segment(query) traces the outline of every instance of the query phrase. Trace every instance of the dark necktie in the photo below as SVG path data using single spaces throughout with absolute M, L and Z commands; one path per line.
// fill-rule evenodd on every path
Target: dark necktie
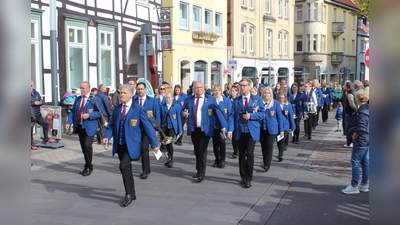
M 140 103 L 139 103 L 141 107 L 142 105 L 142 98 L 140 98 Z
M 82 113 L 84 106 L 86 96 L 84 94 L 81 99 L 81 104 L 78 115 L 77 120 L 78 120 L 78 124 L 82 124 Z
M 244 106 L 246 110 L 248 106 L 248 98 L 247 97 L 243 97 L 245 98 L 245 105 Z
M 126 109 L 127 105 L 125 104 L 123 105 L 122 118 L 124 118 L 126 114 Z
M 201 97 L 195 97 L 197 98 L 195 107 L 194 118 L 194 125 L 196 128 L 197 124 L 197 113 L 198 109 L 199 101 Z

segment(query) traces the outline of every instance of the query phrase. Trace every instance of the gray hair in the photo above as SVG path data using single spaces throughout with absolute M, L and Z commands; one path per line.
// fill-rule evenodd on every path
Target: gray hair
M 355 80 L 353 83 L 355 89 L 358 89 L 363 88 L 363 83 L 359 80 Z
M 121 84 L 120 86 L 119 84 L 118 90 L 122 90 L 120 89 L 125 88 L 127 89 L 129 93 L 133 93 L 133 87 L 131 85 L 127 84 Z

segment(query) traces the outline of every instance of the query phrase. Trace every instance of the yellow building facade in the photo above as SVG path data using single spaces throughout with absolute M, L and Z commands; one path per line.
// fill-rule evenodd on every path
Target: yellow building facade
M 295 4 L 295 38 L 294 42 L 295 48 L 295 81 L 300 84 L 314 79 L 318 79 L 322 82 L 338 82 L 343 84 L 346 79 L 354 80 L 356 62 L 357 28 L 357 17 L 350 13 L 358 11 L 358 9 L 351 1 L 347 0 L 330 1 L 322 0 L 296 0 Z
M 162 8 L 170 10 L 171 30 L 170 38 L 171 42 L 171 49 L 163 49 L 163 79 L 173 85 L 178 84 L 182 86 L 182 90 L 186 91 L 190 84 L 194 81 L 201 81 L 210 88 L 216 84 L 225 85 L 227 76 L 223 74 L 227 64 L 227 33 L 226 29 L 227 19 L 227 5 L 226 1 L 216 0 L 194 0 L 190 1 L 184 0 L 162 0 Z

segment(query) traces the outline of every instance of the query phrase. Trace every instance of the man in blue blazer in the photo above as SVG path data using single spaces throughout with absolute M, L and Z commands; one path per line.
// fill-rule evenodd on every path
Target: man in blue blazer
M 192 177 L 198 179 L 199 183 L 203 181 L 205 175 L 207 158 L 207 147 L 210 139 L 214 134 L 215 115 L 217 116 L 217 120 L 221 125 L 221 132 L 225 133 L 227 129 L 227 123 L 222 113 L 217 109 L 217 105 L 215 97 L 208 95 L 204 93 L 204 87 L 202 83 L 196 80 L 193 85 L 194 94 L 187 97 L 182 108 L 182 116 L 188 119 L 187 122 L 187 135 L 190 135 L 194 146 L 194 150 L 196 158 L 196 167 L 197 173 Z
M 263 84 L 259 82 L 259 77 L 255 77 L 257 78 L 254 78 L 254 87 L 257 87 L 258 92 L 260 92 L 260 88 L 264 86 Z
M 117 152 L 120 162 L 119 168 L 121 172 L 126 194 L 122 206 L 125 207 L 131 203 L 132 201 L 136 199 L 131 161 L 140 157 L 141 149 L 140 149 L 142 138 L 142 132 L 147 135 L 154 152 L 158 152 L 159 149 L 154 129 L 148 119 L 146 110 L 144 108 L 137 105 L 132 101 L 133 89 L 130 85 L 124 84 L 119 87 L 120 98 L 122 103 L 116 106 L 114 112 L 113 116 L 108 125 L 102 142 L 106 145 L 112 136 L 114 140 L 113 143 L 112 156 Z
M 74 104 L 64 129 L 68 130 L 71 124 L 73 124 L 73 132 L 78 134 L 82 152 L 84 156 L 85 162 L 84 169 L 79 173 L 83 176 L 89 176 L 93 170 L 92 160 L 93 154 L 93 149 L 92 145 L 94 137 L 101 125 L 99 122 L 100 116 L 99 110 L 101 110 L 104 116 L 106 113 L 101 99 L 97 96 L 90 96 L 90 85 L 88 81 L 83 81 L 80 85 L 81 96 L 77 97 L 77 98 L 74 102 Z M 100 109 L 97 107 L 99 105 Z
M 322 86 L 321 91 L 322 89 L 322 96 L 323 96 L 322 100 L 323 104 L 322 113 L 322 118 L 323 122 L 327 122 L 328 118 L 328 112 L 330 108 L 331 102 L 332 104 L 332 100 L 331 91 L 329 87 L 328 89 L 326 82 L 323 82 L 321 86 Z
M 154 117 L 156 121 L 159 125 L 161 124 L 160 113 L 161 113 L 160 106 L 159 102 L 154 98 L 146 95 L 146 84 L 143 82 L 139 82 L 136 86 L 137 95 L 134 99 L 134 103 L 144 108 L 148 117 Z M 149 148 L 148 150 L 149 144 L 149 140 L 146 134 L 142 135 L 141 148 L 141 154 L 142 172 L 139 176 L 143 179 L 147 179 L 150 172 L 150 165 Z M 158 131 L 154 130 L 154 134 L 158 135 Z
M 240 82 L 240 87 L 241 95 L 233 100 L 234 122 L 234 127 L 235 137 L 238 142 L 239 147 L 239 170 L 241 178 L 241 182 L 245 188 L 250 188 L 253 174 L 254 160 L 254 150 L 255 144 L 260 138 L 260 122 L 264 117 L 264 105 L 262 100 L 259 96 L 251 95 L 250 91 L 251 87 L 251 80 L 247 78 L 243 78 Z M 232 132 L 228 132 L 228 138 L 232 140 Z

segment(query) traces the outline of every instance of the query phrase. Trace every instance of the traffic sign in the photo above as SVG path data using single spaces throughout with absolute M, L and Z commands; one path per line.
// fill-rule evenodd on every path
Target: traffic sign
M 370 65 L 370 61 L 369 58 L 370 54 L 369 47 L 365 53 L 364 58 L 364 62 L 367 67 L 368 69 Z
M 229 60 L 228 65 L 229 63 L 229 68 L 232 69 L 236 70 L 237 68 L 237 60 Z

